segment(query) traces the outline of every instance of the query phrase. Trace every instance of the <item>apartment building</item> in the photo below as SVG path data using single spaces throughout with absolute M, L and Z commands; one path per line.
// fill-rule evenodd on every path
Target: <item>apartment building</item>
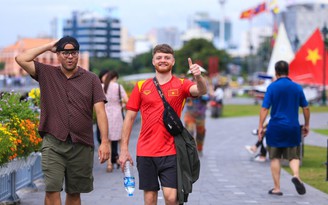
M 91 57 L 97 57 L 99 58 L 104 57 L 116 59 L 120 59 L 120 54 L 121 50 L 120 45 L 121 27 L 120 20 L 111 16 L 89 11 L 83 12 L 74 11 L 71 18 L 64 21 L 63 30 L 63 35 L 69 35 L 74 37 L 80 42 L 80 51 L 88 51 Z

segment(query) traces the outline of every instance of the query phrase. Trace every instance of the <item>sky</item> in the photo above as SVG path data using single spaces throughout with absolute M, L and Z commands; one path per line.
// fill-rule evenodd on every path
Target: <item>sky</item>
M 111 0 L 58 0 L 54 1 L 36 0 L 5 0 L 2 4 L 2 10 L 0 14 L 0 23 L 1 27 L 0 38 L 0 48 L 13 44 L 20 38 L 25 37 L 37 37 L 46 35 L 51 33 L 50 23 L 55 17 L 60 21 L 71 17 L 72 11 L 98 10 L 105 7 L 112 8 L 113 15 L 121 19 L 121 26 L 127 28 L 132 36 L 139 36 L 145 34 L 153 28 L 176 27 L 182 30 L 186 29 L 188 24 L 188 19 L 197 12 L 208 12 L 211 18 L 219 20 L 224 12 L 225 17 L 231 20 L 233 24 L 232 37 L 236 44 L 242 31 L 249 29 L 249 20 L 239 20 L 240 12 L 256 6 L 265 0 L 226 0 L 223 12 L 218 0 L 121 0 L 117 1 Z M 268 14 L 261 14 L 261 16 L 255 17 L 252 22 L 253 26 L 259 25 L 272 24 L 272 17 Z M 286 2 L 291 1 L 298 1 L 296 0 L 277 0 L 283 9 Z

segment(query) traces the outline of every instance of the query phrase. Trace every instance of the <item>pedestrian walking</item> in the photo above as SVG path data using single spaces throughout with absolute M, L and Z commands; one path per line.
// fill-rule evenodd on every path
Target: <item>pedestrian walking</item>
M 266 120 L 265 123 L 263 126 L 263 136 L 261 141 L 259 140 L 257 140 L 255 144 L 251 145 L 246 145 L 245 148 L 248 152 L 254 156 L 253 160 L 256 162 L 265 162 L 266 160 L 267 151 L 265 143 L 264 144 L 265 138 L 266 128 L 268 124 Z M 253 130 L 252 134 L 258 136 L 258 129 L 254 129 L 256 130 Z M 259 153 L 258 154 L 258 149 L 260 149 Z
M 266 133 L 266 138 L 274 187 L 267 193 L 274 195 L 283 195 L 280 188 L 280 179 L 281 159 L 289 160 L 289 165 L 293 174 L 292 180 L 299 195 L 307 193 L 304 185 L 300 178 L 299 172 L 300 158 L 300 151 L 301 135 L 307 136 L 309 129 L 310 110 L 309 109 L 308 104 L 301 86 L 293 82 L 288 78 L 289 66 L 287 62 L 283 61 L 278 61 L 275 65 L 275 72 L 277 80 L 270 84 L 267 89 L 261 108 L 258 132 L 259 141 L 262 140 L 264 133 L 264 129 L 263 125 L 270 108 L 270 118 Z M 299 107 L 302 108 L 304 119 L 304 126 L 300 130 L 299 115 Z
M 205 94 L 197 98 L 187 98 L 184 116 L 184 124 L 189 133 L 194 137 L 196 141 L 197 149 L 199 156 L 203 156 L 203 148 L 205 139 L 206 129 L 205 124 L 206 116 L 207 104 L 210 99 L 209 95 Z
M 133 161 L 128 148 L 132 126 L 139 110 L 141 113 L 141 129 L 138 140 L 137 147 L 137 165 L 139 177 L 139 189 L 144 191 L 144 205 L 157 205 L 158 191 L 161 185 L 166 205 L 178 204 L 177 181 L 177 163 L 176 148 L 174 142 L 174 138 L 167 130 L 163 122 L 163 114 L 164 108 L 163 103 L 153 79 L 149 79 L 137 82 L 131 94 L 128 102 L 126 106 L 127 111 L 123 126 L 121 145 L 120 161 L 122 168 L 126 161 L 134 162 Z M 180 117 L 184 102 L 187 97 L 195 96 L 201 96 L 207 92 L 207 88 L 205 80 L 201 75 L 200 66 L 192 63 L 192 59 L 188 59 L 190 71 L 197 83 L 195 83 L 187 79 L 179 79 L 172 74 L 172 70 L 175 63 L 174 52 L 172 48 L 166 44 L 159 44 L 153 50 L 153 54 L 152 63 L 155 68 L 155 76 L 166 100 Z
M 112 172 L 115 164 L 118 169 L 120 165 L 118 161 L 118 145 L 120 141 L 121 137 L 121 133 L 123 124 L 124 115 L 123 108 L 124 104 L 128 101 L 128 97 L 125 90 L 123 86 L 117 83 L 119 76 L 116 71 L 112 70 L 107 73 L 104 83 L 104 91 L 108 102 L 105 106 L 106 112 L 108 119 L 108 138 L 111 142 L 111 155 L 110 159 L 108 159 L 107 163 L 107 167 L 106 172 Z
M 39 83 L 41 94 L 41 114 L 40 119 L 39 132 L 43 139 L 41 151 L 42 155 L 42 169 L 44 177 L 45 187 L 45 205 L 60 205 L 61 201 L 60 192 L 62 191 L 65 180 L 66 204 L 75 205 L 81 205 L 81 193 L 87 193 L 93 191 L 93 169 L 94 149 L 93 126 L 93 108 L 95 110 L 102 140 L 98 150 L 98 155 L 100 163 L 104 163 L 109 157 L 110 151 L 110 147 L 108 139 L 108 126 L 105 105 L 106 99 L 99 78 L 94 74 L 82 68 L 77 65 L 79 57 L 79 42 L 74 38 L 69 36 L 65 36 L 58 41 L 49 43 L 38 47 L 27 50 L 15 57 L 17 63 Z M 60 66 L 54 66 L 41 63 L 34 60 L 40 55 L 48 51 L 56 53 Z

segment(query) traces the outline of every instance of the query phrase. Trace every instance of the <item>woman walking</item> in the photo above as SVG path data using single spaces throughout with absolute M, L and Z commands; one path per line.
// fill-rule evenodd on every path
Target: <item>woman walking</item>
M 128 97 L 122 85 L 118 84 L 117 81 L 119 77 L 118 73 L 115 71 L 109 71 L 106 77 L 104 84 L 104 91 L 108 102 L 105 105 L 106 112 L 108 117 L 109 139 L 111 141 L 112 153 L 110 159 L 108 160 L 106 172 L 113 172 L 113 165 L 116 164 L 117 168 L 119 168 L 118 157 L 118 144 L 121 138 L 121 134 L 123 123 L 124 114 L 123 111 L 123 104 L 128 101 Z

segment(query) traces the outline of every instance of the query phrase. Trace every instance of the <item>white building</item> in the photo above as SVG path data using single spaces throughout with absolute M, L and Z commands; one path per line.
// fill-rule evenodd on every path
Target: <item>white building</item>
M 260 27 L 254 27 L 249 30 L 242 32 L 240 36 L 240 40 L 239 42 L 238 49 L 229 51 L 233 56 L 245 56 L 251 54 L 255 54 L 260 45 L 263 41 L 265 37 L 269 37 L 272 36 L 272 28 L 269 26 L 264 26 Z M 251 48 L 252 45 L 252 50 Z
M 277 15 L 278 26 L 281 21 L 285 24 L 286 29 L 289 39 L 293 43 L 291 44 L 295 43 L 296 36 L 299 40 L 299 46 L 303 44 L 317 28 L 322 29 L 325 23 L 328 27 L 328 0 L 301 0 L 299 1 L 292 1 L 287 5 L 286 10 Z

